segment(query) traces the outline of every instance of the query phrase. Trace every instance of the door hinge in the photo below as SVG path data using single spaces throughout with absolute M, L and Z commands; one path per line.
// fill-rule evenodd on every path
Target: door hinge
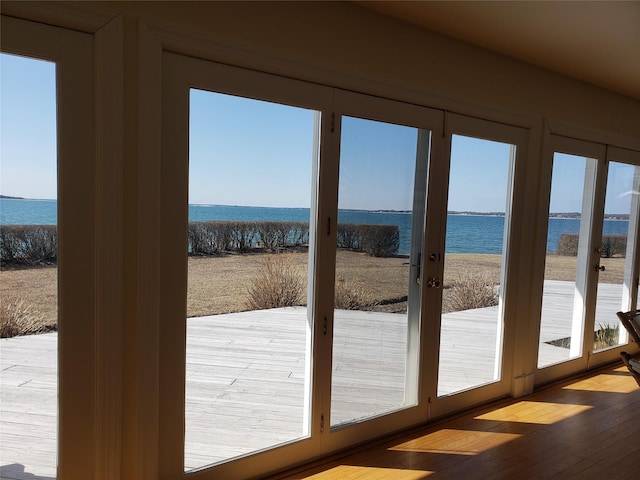
M 335 130 L 335 112 L 332 112 L 331 117 L 331 132 L 332 134 Z
M 324 431 L 324 414 L 321 414 L 320 421 L 320 433 L 323 433 Z
M 331 217 L 328 217 L 327 220 L 327 235 L 328 237 L 331 233 Z
M 323 319 L 323 334 L 326 336 L 328 333 L 328 320 L 326 316 Z

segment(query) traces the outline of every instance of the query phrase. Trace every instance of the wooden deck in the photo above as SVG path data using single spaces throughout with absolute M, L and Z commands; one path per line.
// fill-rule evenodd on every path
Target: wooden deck
M 188 319 L 187 353 L 186 442 L 185 462 L 188 469 L 206 465 L 298 438 L 303 435 L 303 416 L 305 397 L 306 307 L 292 307 Z M 45 478 L 55 478 L 57 383 L 56 358 L 57 334 L 1 339 L 0 479 Z M 403 315 L 371 312 L 340 311 L 335 320 L 332 402 L 332 425 L 402 407 L 404 400 L 404 371 L 407 318 Z M 443 315 L 439 394 L 444 394 L 493 380 L 497 324 L 497 306 Z M 572 288 L 561 283 L 549 285 L 555 300 L 546 305 L 543 314 L 543 332 L 554 339 L 568 337 L 571 330 L 569 319 L 557 308 L 572 296 Z M 543 343 L 541 354 L 559 361 L 568 357 L 567 350 Z M 615 292 L 606 293 L 602 288 L 602 295 L 611 297 L 611 303 L 599 305 L 613 321 Z

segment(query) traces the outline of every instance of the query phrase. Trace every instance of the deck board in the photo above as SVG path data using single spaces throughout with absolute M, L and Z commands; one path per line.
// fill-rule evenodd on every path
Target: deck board
M 306 307 L 291 307 L 188 319 L 186 424 L 186 467 L 198 467 L 299 438 L 303 435 L 305 355 L 308 324 Z M 57 334 L 41 335 L 0 340 L 0 444 L 0 479 L 55 477 L 57 384 L 56 354 Z M 404 400 L 406 316 L 377 312 L 337 311 L 334 322 L 332 424 L 399 408 Z M 498 306 L 443 315 L 441 331 L 440 395 L 493 380 Z M 571 328 L 568 314 L 574 287 L 567 282 L 549 282 L 544 285 L 549 292 L 543 313 L 541 354 L 553 362 L 567 358 L 567 350 L 543 342 L 570 336 Z M 619 296 L 616 290 L 600 286 L 597 318 L 613 318 Z

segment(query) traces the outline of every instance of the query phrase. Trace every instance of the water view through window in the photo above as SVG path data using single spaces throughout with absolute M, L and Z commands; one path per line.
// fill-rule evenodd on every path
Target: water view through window
M 440 353 L 437 394 L 442 396 L 477 387 L 499 380 L 501 375 L 503 325 L 502 310 L 505 243 L 511 199 L 512 172 L 515 159 L 515 146 L 503 143 L 453 134 L 452 141 L 449 183 L 446 249 L 443 283 L 443 300 L 440 341 Z M 454 243 L 464 243 L 468 248 L 460 249 L 451 248 Z M 471 339 L 473 347 L 461 348 L 462 342 Z M 460 229 L 460 224 L 467 224 L 470 228 Z
M 2 393 L 0 407 L 0 478 L 55 479 L 57 463 L 58 386 L 57 289 L 57 163 L 55 63 L 1 53 L 0 58 L 2 117 L 0 124 L 1 164 L 0 191 L 0 242 L 1 246 L 0 297 L 0 381 Z
M 616 311 L 629 309 L 630 299 L 623 294 L 631 281 L 626 253 L 631 236 L 630 225 L 633 186 L 638 177 L 638 167 L 609 161 L 600 245 L 589 247 L 592 235 L 594 196 L 598 159 L 556 152 L 553 158 L 547 250 L 538 359 L 538 367 L 542 368 L 582 356 L 584 337 L 591 351 L 604 350 L 626 342 L 626 336 L 615 315 Z M 589 280 L 594 273 L 598 279 L 594 325 L 593 331 L 585 332 L 586 308 L 589 301 L 586 295 Z M 590 267 L 591 247 L 599 254 L 599 260 Z
M 631 273 L 632 265 L 630 261 L 635 235 L 631 230 L 630 216 L 635 199 L 632 194 L 640 183 L 640 167 L 612 161 L 608 165 L 608 171 L 605 201 L 605 221 L 602 234 L 596 303 L 595 326 L 593 350 L 599 351 L 626 343 L 628 337 L 624 328 L 617 319 L 611 315 L 612 307 L 616 311 L 627 311 L 632 309 L 629 294 L 632 280 Z M 616 233 L 612 234 L 606 222 L 616 222 L 620 225 Z
M 187 305 L 185 471 L 217 463 L 308 436 L 310 336 L 311 321 L 307 306 L 307 278 L 309 269 L 310 207 L 313 193 L 314 143 L 317 115 L 315 111 L 227 95 L 192 89 L 190 107 L 188 301 Z
M 420 266 L 423 241 L 426 177 L 431 132 L 409 127 L 350 117 L 342 117 L 337 237 L 331 402 L 331 426 L 335 427 L 417 404 L 418 338 L 420 315 Z

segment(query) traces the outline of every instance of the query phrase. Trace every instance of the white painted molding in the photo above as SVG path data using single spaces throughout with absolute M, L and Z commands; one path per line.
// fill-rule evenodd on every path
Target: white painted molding
M 426 87 L 419 89 L 400 81 L 391 83 L 377 81 L 356 71 L 338 71 L 329 65 L 320 65 L 312 63 L 304 58 L 287 55 L 269 50 L 263 47 L 259 49 L 216 37 L 212 35 L 193 34 L 151 23 L 148 26 L 162 44 L 165 51 L 195 57 L 201 59 L 278 75 L 294 79 L 383 98 L 456 113 L 463 115 L 521 127 L 531 127 L 537 124 L 538 120 L 535 116 L 501 110 L 489 105 L 483 105 L 453 98 L 442 92 Z

